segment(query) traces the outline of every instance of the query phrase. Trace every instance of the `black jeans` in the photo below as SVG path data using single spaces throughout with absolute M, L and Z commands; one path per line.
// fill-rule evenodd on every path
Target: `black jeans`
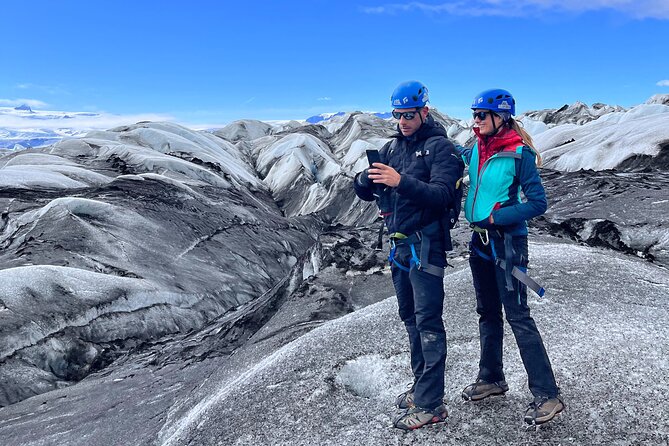
M 490 231 L 491 243 L 485 247 L 476 233 L 470 246 L 470 263 L 477 302 L 477 312 L 479 316 L 479 325 L 481 352 L 478 377 L 488 382 L 504 380 L 502 356 L 503 334 L 503 325 L 502 307 L 515 337 L 528 378 L 529 389 L 535 397 L 542 396 L 551 398 L 557 396 L 559 392 L 546 350 L 527 303 L 527 288 L 513 277 L 513 291 L 507 291 L 504 271 L 492 262 L 480 256 L 477 250 L 488 256 L 493 255 L 490 247 L 494 245 L 497 257 L 504 259 L 504 239 L 495 231 Z M 528 259 L 528 242 L 526 236 L 513 237 L 513 263 L 521 269 L 527 267 Z
M 414 402 L 420 408 L 433 409 L 442 404 L 444 393 L 444 383 L 445 361 L 447 352 L 446 339 L 442 316 L 444 297 L 443 278 L 419 270 L 414 267 L 407 272 L 392 264 L 392 277 L 397 296 L 400 318 L 404 322 L 409 338 L 412 371 L 414 375 Z M 409 246 L 398 246 L 395 257 L 402 265 L 409 265 L 411 254 Z M 430 257 L 430 261 L 440 266 L 445 264 L 445 259 L 434 258 L 443 255 L 442 251 Z

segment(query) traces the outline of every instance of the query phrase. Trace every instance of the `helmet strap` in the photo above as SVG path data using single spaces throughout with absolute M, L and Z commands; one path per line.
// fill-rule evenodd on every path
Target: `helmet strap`
M 489 136 L 493 136 L 495 135 L 503 128 L 508 124 L 508 121 L 504 120 L 504 118 L 496 113 L 492 112 L 491 117 L 494 132 Z M 494 116 L 498 116 L 502 119 L 502 123 L 499 129 L 495 123 Z

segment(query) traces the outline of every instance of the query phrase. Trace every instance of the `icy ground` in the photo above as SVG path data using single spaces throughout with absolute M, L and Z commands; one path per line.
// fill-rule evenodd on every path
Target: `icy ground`
M 467 227 L 463 224 L 455 230 L 446 319 L 450 340 L 447 396 L 452 417 L 446 425 L 407 435 L 389 428 L 394 397 L 410 381 L 405 336 L 391 298 L 376 306 L 394 292 L 383 263 L 388 251 L 372 249 L 378 234 L 377 207 L 356 198 L 350 185 L 354 174 L 366 166 L 364 149 L 381 146 L 395 131 L 392 123 L 368 114 L 350 113 L 318 125 L 240 121 L 213 134 L 193 131 L 174 124 L 145 122 L 92 133 L 43 148 L 11 151 L 0 159 L 0 284 L 0 407 L 0 445 L 327 444 L 472 443 L 530 444 L 548 439 L 555 444 L 661 444 L 667 442 L 666 405 L 666 312 L 669 253 L 668 147 L 661 131 L 654 151 L 639 153 L 630 142 L 597 160 L 626 153 L 617 170 L 564 171 L 542 171 L 550 205 L 549 212 L 531 222 L 537 278 L 550 288 L 547 300 L 532 303 L 570 408 L 561 421 L 545 433 L 528 436 L 522 429 L 522 411 L 530 398 L 515 347 L 508 348 L 508 377 L 513 387 L 508 397 L 477 406 L 459 404 L 459 391 L 475 377 L 478 350 L 473 295 L 466 267 Z M 584 111 L 576 107 L 547 115 L 536 123 L 548 136 Z M 619 132 L 623 121 L 630 125 L 639 110 L 603 120 L 600 135 Z M 470 129 L 433 112 L 455 140 L 470 140 Z M 669 120 L 669 107 L 656 105 L 651 114 Z M 558 144 L 556 159 L 575 159 Z M 646 141 L 650 129 L 636 135 Z
M 396 301 L 394 296 L 327 323 L 277 350 L 271 338 L 253 339 L 229 358 L 215 358 L 188 365 L 176 364 L 159 367 L 139 365 L 88 377 L 78 385 L 40 395 L 0 409 L 0 436 L 7 445 L 246 445 L 269 444 L 322 445 L 395 445 L 412 444 L 435 445 L 522 444 L 575 445 L 660 445 L 669 443 L 669 420 L 661 415 L 669 413 L 669 367 L 666 322 L 669 316 L 669 274 L 665 269 L 633 257 L 547 238 L 531 243 L 531 274 L 549 290 L 543 299 L 531 295 L 529 303 L 546 344 L 568 408 L 557 421 L 537 431 L 524 429 L 522 414 L 531 397 L 513 336 L 506 330 L 505 359 L 507 379 L 511 388 L 507 396 L 477 404 L 461 402 L 459 393 L 476 375 L 479 349 L 474 297 L 468 268 L 462 263 L 445 278 L 447 296 L 444 315 L 449 348 L 446 372 L 446 398 L 450 414 L 447 423 L 406 434 L 391 427 L 394 397 L 411 381 L 405 332 L 396 314 Z

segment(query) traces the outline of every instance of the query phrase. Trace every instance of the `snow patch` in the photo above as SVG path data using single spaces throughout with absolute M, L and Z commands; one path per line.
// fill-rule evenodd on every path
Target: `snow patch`
M 392 399 L 396 394 L 401 393 L 392 387 L 389 383 L 395 383 L 401 380 L 404 375 L 396 372 L 403 369 L 408 359 L 407 355 L 402 355 L 385 358 L 377 354 L 373 354 L 359 357 L 346 362 L 337 375 L 335 381 L 342 386 L 355 395 L 366 398 L 371 398 L 385 400 Z

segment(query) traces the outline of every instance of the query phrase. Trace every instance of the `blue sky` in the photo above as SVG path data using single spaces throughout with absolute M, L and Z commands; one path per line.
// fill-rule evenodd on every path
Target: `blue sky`
M 641 103 L 655 93 L 669 93 L 669 0 L 451 0 L 399 3 L 376 1 L 202 1 L 130 1 L 16 0 L 3 3 L 3 37 L 0 45 L 3 67 L 0 73 L 0 107 L 25 102 L 42 109 L 103 112 L 124 115 L 158 114 L 188 124 L 217 124 L 243 118 L 266 119 L 302 119 L 324 111 L 389 111 L 389 96 L 397 83 L 416 78 L 428 85 L 433 105 L 451 116 L 466 117 L 474 94 L 491 87 L 508 88 L 516 97 L 519 111 L 557 107 L 579 100 L 629 106 Z

